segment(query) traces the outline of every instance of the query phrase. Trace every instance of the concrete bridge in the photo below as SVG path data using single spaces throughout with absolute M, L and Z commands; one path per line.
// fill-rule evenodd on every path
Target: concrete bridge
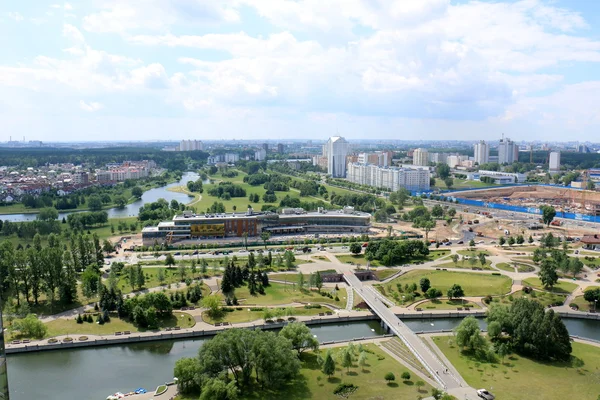
M 381 320 L 384 327 L 399 337 L 438 383 L 445 391 L 462 387 L 460 381 L 452 372 L 453 368 L 445 365 L 421 339 L 398 318 L 380 299 L 378 295 L 373 292 L 373 289 L 363 286 L 362 282 L 350 271 L 344 271 L 344 280 L 362 297 L 372 310 Z

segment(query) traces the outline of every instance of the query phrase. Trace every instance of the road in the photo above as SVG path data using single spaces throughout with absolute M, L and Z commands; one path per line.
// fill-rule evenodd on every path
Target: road
M 451 370 L 448 370 L 447 366 L 441 362 L 417 335 L 412 331 L 385 305 L 369 290 L 367 290 L 353 272 L 347 271 L 344 274 L 344 278 L 348 284 L 352 286 L 361 296 L 369 306 L 374 313 L 378 315 L 394 334 L 398 336 L 415 355 L 434 378 L 445 390 L 449 390 L 461 387 L 460 379 L 455 376 Z

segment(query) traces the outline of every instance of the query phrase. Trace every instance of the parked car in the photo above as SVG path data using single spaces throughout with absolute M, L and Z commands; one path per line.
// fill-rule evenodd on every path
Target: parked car
M 477 391 L 477 395 L 481 398 L 485 400 L 494 400 L 495 398 L 495 396 L 485 389 L 480 389 L 478 390 Z
M 458 241 L 457 244 L 464 244 L 464 241 L 460 240 L 462 241 Z

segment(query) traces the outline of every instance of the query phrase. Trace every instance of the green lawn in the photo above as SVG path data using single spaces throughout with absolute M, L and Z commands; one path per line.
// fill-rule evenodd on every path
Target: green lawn
M 312 256 L 312 259 L 314 259 L 314 261 L 327 262 L 331 262 L 329 258 L 324 256 L 318 255 L 316 256 Z
M 365 258 L 364 254 L 355 255 L 350 254 L 346 255 L 336 255 L 336 257 L 340 262 L 345 263 L 352 263 L 363 266 L 367 266 L 367 261 Z M 429 255 L 424 258 L 420 258 L 413 260 L 407 260 L 406 263 L 413 263 L 416 261 L 433 261 L 441 258 L 446 256 L 450 254 L 450 250 L 444 250 L 431 250 Z M 382 265 L 376 260 L 374 260 L 369 264 L 374 267 Z
M 265 288 L 265 295 L 256 294 L 255 296 L 250 295 L 248 288 L 244 286 L 235 289 L 235 295 L 242 305 L 276 305 L 287 304 L 295 302 L 310 303 L 325 303 L 335 305 L 340 308 L 344 308 L 346 304 L 346 291 L 338 291 L 339 302 L 318 293 L 317 291 L 300 290 L 297 285 L 288 285 L 276 283 L 272 283 L 269 287 Z M 335 289 L 326 288 L 322 288 L 323 293 Z
M 574 291 L 578 286 L 576 284 L 559 280 L 555 286 L 553 287 L 552 292 L 561 293 L 570 293 Z M 539 278 L 528 278 L 522 281 L 524 284 L 540 290 L 545 290 L 545 289 Z
M 506 357 L 503 364 L 499 363 L 493 364 L 477 361 L 459 352 L 457 347 L 449 344 L 450 336 L 433 337 L 434 341 L 470 386 L 478 388 L 488 388 L 498 399 L 507 400 L 520 400 L 530 397 L 547 400 L 582 399 L 595 400 L 599 393 L 598 372 L 600 368 L 600 347 L 576 343 L 572 343 L 573 348 L 572 359 L 568 362 L 560 362 L 544 363 L 516 355 Z
M 395 274 L 400 271 L 398 269 L 394 269 L 390 268 L 388 269 L 380 269 L 373 271 L 376 277 L 380 280 L 384 280 L 391 276 Z
M 413 270 L 393 280 L 385 286 L 390 285 L 394 287 L 398 284 L 402 285 L 416 283 L 418 287 L 420 279 L 426 277 L 430 280 L 431 286 L 440 290 L 444 293 L 454 284 L 459 284 L 463 289 L 467 297 L 475 297 L 489 295 L 501 295 L 509 292 L 512 285 L 511 279 L 505 276 L 477 273 L 460 272 L 456 271 L 418 270 Z
M 597 269 L 599 266 L 600 268 L 600 257 L 595 257 L 597 258 L 591 257 L 590 256 L 587 260 L 585 257 L 580 257 L 579 259 L 587 266 L 592 268 L 593 269 Z
M 480 268 L 484 270 L 495 270 L 491 266 L 491 261 L 486 259 L 486 263 L 483 267 L 477 258 L 477 262 L 472 266 L 468 261 L 459 260 L 456 264 L 452 262 L 434 265 L 431 267 L 440 268 L 447 268 L 472 269 L 473 267 Z
M 102 335 L 113 334 L 118 331 L 144 332 L 147 329 L 139 328 L 131 322 L 114 317 L 109 322 L 102 325 L 95 322 L 95 317 L 93 323 L 86 322 L 79 324 L 73 319 L 59 319 L 46 323 L 48 331 L 45 337 L 48 338 L 63 335 L 68 335 L 74 337 L 84 335 Z M 159 327 L 162 328 L 179 326 L 182 328 L 188 328 L 195 325 L 195 321 L 193 317 L 186 313 L 180 312 L 174 312 L 171 317 L 159 319 Z M 9 336 L 9 340 L 14 339 Z M 22 339 L 25 337 L 18 337 L 17 338 Z
M 243 323 L 264 319 L 264 311 L 254 311 L 249 308 L 243 308 L 240 310 L 234 309 L 234 311 L 228 312 L 223 312 L 219 318 L 212 318 L 205 312 L 202 313 L 202 319 L 209 324 L 215 324 L 216 322 Z M 290 311 L 284 308 L 279 308 L 277 309 L 271 308 L 271 311 L 275 313 L 276 316 L 279 311 L 281 318 L 287 319 L 288 316 L 312 316 L 331 311 L 330 309 L 325 307 L 319 308 L 290 307 Z
M 469 301 L 455 300 L 442 299 L 440 300 L 430 300 L 419 304 L 417 307 L 426 310 L 456 310 L 457 307 L 463 307 L 468 306 L 472 309 L 478 309 L 482 308 L 475 303 Z
M 364 369 L 357 365 L 357 359 L 355 355 L 353 364 L 348 373 L 346 368 L 341 368 L 339 360 L 333 377 L 329 378 L 322 373 L 314 353 L 302 353 L 302 367 L 300 371 L 300 376 L 293 381 L 282 390 L 276 392 L 265 390 L 256 390 L 250 395 L 241 395 L 240 399 L 251 400 L 269 400 L 332 399 L 341 398 L 333 394 L 334 389 L 342 382 L 355 384 L 359 388 L 348 398 L 355 399 L 416 399 L 418 395 L 426 397 L 432 388 L 428 385 L 423 386 L 420 393 L 414 383 L 419 379 L 412 374 L 411 381 L 403 382 L 400 378 L 401 373 L 409 370 L 386 353 L 373 344 L 362 345 L 368 351 L 367 358 L 367 364 Z M 392 372 L 396 377 L 396 381 L 388 385 L 384 379 L 386 372 Z M 334 353 L 335 359 L 341 348 L 335 348 Z M 320 352 L 324 354 L 325 348 Z
M 147 288 L 151 288 L 160 286 L 160 283 L 158 279 L 158 270 L 161 269 L 164 271 L 165 277 L 164 285 L 175 284 L 181 281 L 176 267 L 168 268 L 166 266 L 162 268 L 144 267 L 143 269 L 146 279 L 144 287 Z M 118 287 L 125 293 L 133 291 L 128 279 L 126 271 L 125 269 L 119 278 Z M 186 269 L 187 273 L 186 278 L 192 278 L 192 274 L 190 269 Z M 200 269 L 198 266 L 198 270 L 194 277 L 195 279 L 200 278 Z
M 564 304 L 567 296 L 564 294 L 552 293 L 544 291 L 537 291 L 537 290 L 527 294 L 522 291 L 518 291 L 509 295 L 498 297 L 494 297 L 493 300 L 494 302 L 498 302 L 509 305 L 516 299 L 524 297 L 541 303 L 544 307 L 558 303 Z
M 459 250 L 458 249 L 457 254 L 464 256 L 473 256 L 473 255 L 477 256 L 481 253 L 483 253 L 486 257 L 491 255 L 490 254 L 489 251 L 485 250 L 480 250 L 476 248 L 472 249 L 474 250 Z
M 511 265 L 513 264 L 503 263 L 498 263 L 494 266 L 497 268 L 508 272 L 515 272 L 515 268 Z
M 590 303 L 584 299 L 583 295 L 582 295 L 574 297 L 576 298 L 571 302 L 578 306 L 579 311 L 595 311 L 594 308 L 595 307 L 594 303 Z M 587 288 L 585 289 L 587 290 L 591 290 L 600 288 L 597 286 L 591 286 Z

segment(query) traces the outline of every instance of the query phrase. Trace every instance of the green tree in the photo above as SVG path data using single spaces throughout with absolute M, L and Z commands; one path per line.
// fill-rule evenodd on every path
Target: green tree
M 451 190 L 454 182 L 452 177 L 448 177 L 444 179 L 444 182 L 447 188 L 447 189 Z
M 426 384 L 423 381 L 419 380 L 415 382 L 415 386 L 417 387 L 417 391 L 420 392 L 421 392 L 421 388 Z
M 102 202 L 100 196 L 96 195 L 91 195 L 87 200 L 87 204 L 88 208 L 92 211 L 98 211 L 102 209 Z
M 305 280 L 304 276 L 300 271 L 298 274 L 298 285 L 300 290 L 302 290 L 304 288 L 305 284 Z
M 53 221 L 57 219 L 58 219 L 58 211 L 53 207 L 47 207 L 40 209 L 40 210 L 37 216 L 37 219 L 41 221 Z
M 367 364 L 367 360 L 368 360 L 367 354 L 365 351 L 361 351 L 359 355 L 358 362 L 358 364 L 361 368 L 364 373 L 364 368 Z
M 172 254 L 170 253 L 169 252 L 166 256 L 164 264 L 170 267 L 176 264 L 176 262 Z
M 323 286 L 323 281 L 321 275 L 319 271 L 315 272 L 314 283 L 320 294 L 321 289 Z
M 425 278 L 421 278 L 419 283 L 422 292 L 425 293 L 428 291 L 431 286 L 430 280 L 428 278 L 424 277 Z
M 394 381 L 395 381 L 395 375 L 391 372 L 389 372 L 385 374 L 384 378 L 388 384 L 389 384 Z
M 404 371 L 401 375 L 401 379 L 405 381 L 409 381 L 411 379 L 411 375 L 408 371 Z
M 455 265 L 457 264 L 459 259 L 459 255 L 457 254 L 452 254 L 451 257 L 452 260 Z
M 179 392 L 185 394 L 199 393 L 201 389 L 201 377 L 199 367 L 195 358 L 182 358 L 176 361 L 174 369 L 174 375 L 177 379 L 177 383 Z
M 508 244 L 509 246 L 513 246 L 515 244 L 515 240 L 511 235 L 508 239 Z
M 335 374 L 335 369 L 336 367 L 335 362 L 332 356 L 331 352 L 328 352 L 325 359 L 324 364 L 323 362 L 322 372 L 330 378 Z
M 506 243 L 506 241 L 504 237 L 502 235 L 499 239 L 499 245 L 502 246 Z
M 502 327 L 498 321 L 494 321 L 488 324 L 488 336 L 493 340 L 497 340 L 500 336 L 502 332 Z
M 159 283 L 160 286 L 164 285 L 166 278 L 164 269 L 160 268 L 158 268 L 157 275 L 157 279 Z
M 234 381 L 227 383 L 220 379 L 213 378 L 207 380 L 204 385 L 199 400 L 212 400 L 216 399 L 221 400 L 236 400 L 239 398 L 238 393 L 238 389 Z
M 217 294 L 210 294 L 212 295 L 205 296 L 202 300 L 202 307 L 207 308 L 207 312 L 210 317 L 214 319 L 219 317 L 222 314 L 221 299 Z
M 271 236 L 271 234 L 267 231 L 263 231 L 260 236 L 263 241 L 265 249 L 267 248 L 267 243 Z
M 438 289 L 432 287 L 431 289 L 430 287 L 426 293 L 426 297 L 430 299 L 434 299 L 438 298 L 442 296 L 442 292 Z
M 524 235 L 519 234 L 516 239 L 516 243 L 519 244 L 523 244 L 525 241 L 524 237 L 522 236 Z
M 177 270 L 180 280 L 181 281 L 183 282 L 184 281 L 186 276 L 187 276 L 187 270 L 186 266 L 182 263 L 183 264 L 179 264 Z
M 554 207 L 548 205 L 544 205 L 540 207 L 540 209 L 542 213 L 542 220 L 548 227 L 556 215 L 556 211 Z
M 472 316 L 468 316 L 453 330 L 456 338 L 456 343 L 462 350 L 470 352 L 484 350 L 486 347 L 485 339 L 482 337 L 480 328 L 477 320 Z
M 448 288 L 447 296 L 450 300 L 459 298 L 464 297 L 464 292 L 461 286 L 457 284 L 453 284 L 451 288 L 449 290 Z
M 360 254 L 362 250 L 362 246 L 361 244 L 357 242 L 354 242 L 350 244 L 350 248 L 349 249 L 351 253 L 356 255 Z
M 118 195 L 120 196 L 115 196 L 113 201 L 116 207 L 121 209 L 124 208 L 127 203 L 127 201 L 124 196 Z
M 535 241 L 534 240 L 532 236 L 530 235 L 528 239 L 528 243 L 531 244 Z
M 41 321 L 33 314 L 28 314 L 25 318 L 19 319 L 15 319 L 9 327 L 9 331 L 13 333 L 16 332 L 22 337 L 29 338 L 42 339 L 47 333 L 47 326 Z
M 352 367 L 353 360 L 351 351 L 348 350 L 350 349 L 345 348 L 340 351 L 340 355 L 341 365 L 342 367 L 347 368 L 347 373 L 349 373 L 349 368 Z
M 545 288 L 552 289 L 555 284 L 557 283 L 558 279 L 557 268 L 554 260 L 546 258 L 541 261 L 540 268 L 538 275 L 541 281 Z
M 292 347 L 300 354 L 306 350 L 310 350 L 317 351 L 319 347 L 319 343 L 310 330 L 306 325 L 300 322 L 293 322 L 288 324 L 280 331 L 279 335 L 287 339 L 292 343 Z
M 476 245 L 475 241 L 473 240 L 475 239 L 471 239 L 469 243 L 470 248 L 471 247 L 475 247 Z
M 436 167 L 436 172 L 439 178 L 443 180 L 444 180 L 450 176 L 450 167 L 445 163 L 438 163 Z
M 143 190 L 138 186 L 134 186 L 131 190 L 131 193 L 133 197 L 137 198 L 141 198 L 143 194 Z

